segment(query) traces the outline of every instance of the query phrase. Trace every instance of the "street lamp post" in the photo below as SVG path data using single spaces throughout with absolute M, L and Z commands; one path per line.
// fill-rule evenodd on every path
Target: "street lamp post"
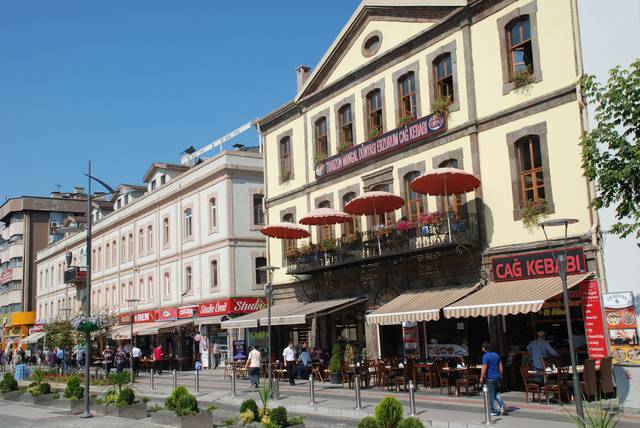
M 271 281 L 273 272 L 280 268 L 275 266 L 262 266 L 257 269 L 267 273 L 267 280 L 264 287 L 267 303 L 268 334 L 268 383 L 271 394 L 273 394 L 272 363 L 272 357 L 271 314 L 271 310 L 273 294 L 273 286 Z
M 130 355 L 129 353 L 130 359 L 130 379 L 131 389 L 133 389 L 134 378 L 133 359 L 133 349 L 134 345 L 133 338 L 133 330 L 134 320 L 135 304 L 141 300 L 133 297 L 129 299 L 124 300 L 131 305 L 130 318 Z M 134 285 L 134 291 L 135 289 L 135 283 Z
M 579 222 L 575 219 L 556 219 L 542 222 L 539 224 L 543 231 L 547 242 L 551 248 L 549 239 L 547 235 L 545 227 L 564 226 L 564 252 L 556 258 L 552 250 L 552 254 L 558 265 L 559 274 L 562 282 L 563 292 L 563 297 L 571 361 L 572 369 L 572 376 L 573 392 L 575 399 L 576 411 L 579 418 L 584 421 L 584 414 L 583 405 L 576 360 L 575 348 L 573 340 L 573 335 L 568 293 L 566 263 L 567 251 L 567 245 L 568 225 Z

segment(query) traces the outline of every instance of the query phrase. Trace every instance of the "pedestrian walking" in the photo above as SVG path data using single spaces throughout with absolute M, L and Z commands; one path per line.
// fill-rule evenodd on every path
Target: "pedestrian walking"
M 154 369 L 160 376 L 162 373 L 162 363 L 163 355 L 162 345 L 158 344 L 153 350 Z
M 110 371 L 113 366 L 114 357 L 114 353 L 111 349 L 109 345 L 108 344 L 102 354 L 103 361 L 105 369 L 106 374 L 109 375 Z
M 259 382 L 261 363 L 261 353 L 253 346 L 251 346 L 251 350 L 248 355 L 245 367 L 248 371 L 250 381 L 251 385 L 255 388 L 259 388 Z
M 482 350 L 484 354 L 482 358 L 482 368 L 480 381 L 486 385 L 492 416 L 500 416 L 500 411 L 496 407 L 496 402 L 497 388 L 503 374 L 503 365 L 500 356 L 496 353 L 492 351 L 491 344 L 485 341 L 482 345 Z
M 126 355 L 121 347 L 118 347 L 114 358 L 114 362 L 117 372 L 119 373 L 123 371 L 125 367 L 127 362 L 127 358 Z
M 302 352 L 299 354 L 298 358 L 297 375 L 298 379 L 307 379 L 308 371 L 312 363 L 312 359 L 310 354 L 306 348 L 302 348 Z
M 213 363 L 213 368 L 215 369 L 219 366 L 220 360 L 220 353 L 219 344 L 215 342 L 214 342 L 212 347 Z
M 283 350 L 282 354 L 286 368 L 290 385 L 295 385 L 296 363 L 296 353 L 293 341 L 289 341 L 288 346 Z
M 140 359 L 142 355 L 142 352 L 140 348 L 135 345 L 134 345 L 131 351 L 131 355 L 132 359 L 133 367 L 134 374 L 137 376 L 139 372 Z

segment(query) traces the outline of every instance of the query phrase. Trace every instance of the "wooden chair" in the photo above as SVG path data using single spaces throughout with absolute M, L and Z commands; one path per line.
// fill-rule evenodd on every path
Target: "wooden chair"
M 601 397 L 608 398 L 612 397 L 616 395 L 616 390 L 613 381 L 612 363 L 613 357 L 607 357 L 600 360 L 600 377 L 598 381 L 598 386 L 599 392 Z
M 465 395 L 469 396 L 469 390 L 471 387 L 471 391 L 475 393 L 475 391 L 479 383 L 479 374 L 475 373 L 470 369 L 466 371 L 468 372 L 464 372 L 460 378 L 456 379 L 456 395 L 460 395 L 460 391 L 463 386 L 465 389 Z
M 595 400 L 598 393 L 598 386 L 596 374 L 596 359 L 587 359 L 584 363 L 583 377 L 581 381 L 579 381 L 579 388 L 583 396 L 589 401 Z M 567 381 L 568 389 L 568 393 L 573 394 L 573 381 Z
M 532 381 L 532 376 L 528 372 L 530 367 L 522 365 L 524 366 L 520 366 L 520 371 L 524 386 L 525 390 L 525 403 L 528 403 L 528 397 L 530 392 L 532 395 L 532 400 L 536 401 L 536 394 L 538 394 L 538 399 L 537 401 L 541 401 L 541 395 L 543 388 L 539 384 Z
M 452 395 L 451 387 L 453 386 L 449 384 L 449 379 L 447 376 L 443 376 L 443 374 L 441 366 L 437 363 L 435 364 L 434 364 L 436 371 L 438 383 L 440 387 L 440 394 L 443 395 L 443 388 L 446 386 L 448 393 L 448 395 Z
M 319 380 L 322 382 L 326 381 L 325 380 L 322 374 L 322 367 L 321 363 L 312 363 L 311 374 L 312 375 L 314 380 Z
M 568 368 L 558 368 L 556 374 L 556 379 L 553 381 L 549 381 L 545 386 L 544 390 L 547 403 L 549 406 L 550 400 L 550 395 L 556 394 L 560 403 L 563 403 L 563 396 L 567 398 L 567 402 L 569 402 L 569 394 L 567 385 L 567 381 L 569 372 Z
M 429 365 L 422 374 L 423 382 L 425 388 L 429 387 L 433 389 L 436 381 L 436 377 L 434 371 L 433 365 Z
M 396 375 L 394 381 L 396 393 L 400 391 L 400 387 L 403 387 L 404 392 L 408 392 L 408 384 L 409 380 L 413 381 L 414 371 L 414 366 L 412 362 L 408 362 L 404 367 L 401 375 Z

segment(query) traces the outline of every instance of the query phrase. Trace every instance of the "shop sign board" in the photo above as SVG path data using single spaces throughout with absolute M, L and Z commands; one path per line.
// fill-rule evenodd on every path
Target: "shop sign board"
M 134 323 L 141 323 L 152 322 L 156 321 L 157 317 L 156 310 L 151 310 L 153 311 L 145 311 L 134 314 Z
M 499 256 L 491 258 L 491 268 L 494 282 L 521 280 L 553 276 L 557 276 L 559 271 L 556 260 L 558 255 L 564 253 L 564 250 L 548 250 L 504 256 Z M 567 274 L 577 274 L 586 272 L 586 263 L 582 247 L 567 248 L 567 258 L 566 262 Z
M 197 309 L 198 317 L 202 317 L 222 315 L 233 314 L 245 314 L 254 312 L 266 308 L 266 300 L 261 297 L 246 297 L 244 298 L 235 298 L 225 299 L 203 303 L 198 305 Z
M 418 326 L 416 322 L 406 321 L 402 323 L 402 330 L 403 342 L 404 354 L 405 358 L 412 359 L 418 357 L 419 352 L 418 347 Z
M 238 360 L 246 359 L 247 356 L 245 352 L 245 340 L 234 340 L 233 343 L 233 359 Z
M 448 358 L 463 357 L 468 356 L 468 350 L 461 346 L 456 344 L 429 344 L 427 347 L 427 353 L 430 358 Z
M 583 316 L 585 327 L 585 333 L 587 344 L 589 358 L 599 360 L 608 356 L 607 344 L 604 325 L 604 321 L 602 315 L 602 305 L 598 281 L 594 279 L 582 281 L 579 286 L 582 304 Z
M 605 319 L 608 327 L 610 344 L 614 363 L 619 364 L 636 365 L 640 365 L 640 345 L 638 337 L 637 320 L 637 316 L 632 292 L 616 292 L 612 293 L 603 293 L 602 296 L 605 313 Z
M 176 308 L 163 308 L 159 310 L 158 309 L 157 314 L 156 321 L 160 321 L 175 320 L 178 318 L 178 309 Z
M 357 165 L 365 161 L 386 153 L 394 151 L 411 143 L 446 130 L 447 126 L 445 116 L 441 114 L 432 114 L 406 124 L 400 127 L 385 133 L 378 137 L 370 141 L 358 144 L 342 152 L 315 164 L 315 178 L 319 179 Z
M 13 270 L 11 267 L 0 273 L 0 284 L 3 284 L 11 280 L 12 276 L 12 272 Z
M 197 306 L 190 306 L 186 307 L 181 307 L 177 309 L 177 314 L 178 318 L 182 319 L 186 319 L 191 318 L 195 315 L 195 311 L 197 310 Z

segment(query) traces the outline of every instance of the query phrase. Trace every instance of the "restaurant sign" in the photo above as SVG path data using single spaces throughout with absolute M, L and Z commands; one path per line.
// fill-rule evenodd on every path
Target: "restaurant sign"
M 640 365 L 640 340 L 638 334 L 638 328 L 636 308 L 632 292 L 612 292 L 612 293 L 602 293 L 603 304 L 605 312 L 605 318 L 609 333 L 609 338 L 613 360 L 617 364 L 631 365 L 636 366 Z
M 134 314 L 134 323 L 141 323 L 152 322 L 156 321 L 157 315 L 157 311 L 153 310 L 151 311 L 145 311 Z
M 11 280 L 12 276 L 12 272 L 13 270 L 11 267 L 0 273 L 0 284 L 3 284 Z
M 197 309 L 197 306 L 188 306 L 186 307 L 181 307 L 177 309 L 177 312 L 178 318 L 182 319 L 186 319 L 191 318 L 194 316 Z
M 564 250 L 558 250 L 552 251 L 542 251 L 495 257 L 491 259 L 491 266 L 493 281 L 497 282 L 519 280 L 553 276 L 557 276 L 559 271 L 556 259 L 559 254 L 563 254 Z M 567 258 L 566 262 L 567 274 L 577 274 L 586 272 L 586 263 L 582 247 L 576 247 L 567 249 Z
M 315 172 L 316 180 L 338 172 L 383 154 L 394 151 L 411 143 L 432 135 L 447 130 L 445 117 L 441 114 L 432 114 L 416 120 L 386 133 L 374 139 L 364 143 L 356 145 L 344 151 L 315 164 Z
M 158 309 L 156 320 L 159 321 L 176 320 L 178 317 L 178 309 L 176 308 L 163 308 L 159 310 Z
M 579 286 L 582 303 L 583 316 L 585 328 L 585 335 L 587 343 L 588 354 L 588 358 L 599 360 L 608 356 L 607 342 L 605 333 L 604 322 L 602 314 L 602 305 L 600 292 L 598 282 L 595 278 L 581 282 Z
M 222 315 L 233 314 L 244 314 L 254 312 L 266 308 L 266 300 L 261 297 L 248 297 L 246 298 L 231 298 L 208 302 L 198 305 L 197 314 L 198 312 L 198 317 L 202 317 Z

